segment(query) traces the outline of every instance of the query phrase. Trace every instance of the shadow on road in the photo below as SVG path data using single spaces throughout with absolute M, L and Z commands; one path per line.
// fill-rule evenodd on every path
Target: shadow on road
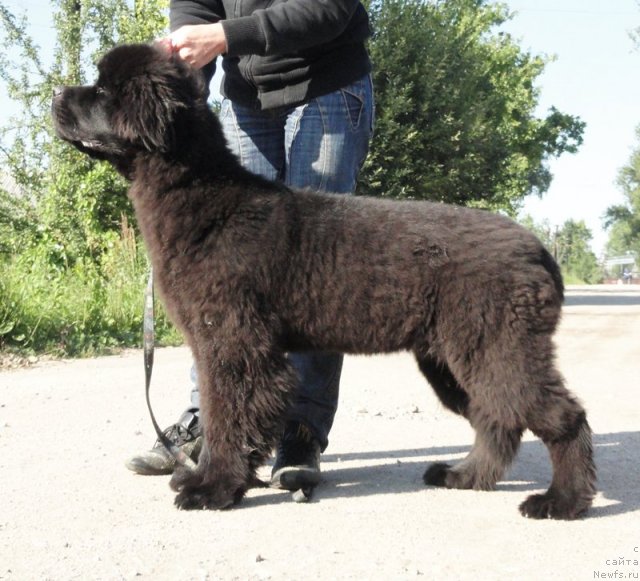
M 443 447 L 343 454 L 339 455 L 328 454 L 323 457 L 323 482 L 314 493 L 315 499 L 345 498 L 385 494 L 400 494 L 425 489 L 421 478 L 427 465 L 434 460 L 455 463 L 460 456 L 469 452 L 470 446 Z M 588 515 L 592 517 L 607 517 L 640 510 L 640 489 L 637 484 L 640 464 L 640 432 L 594 434 L 595 457 L 598 473 L 598 489 L 606 499 L 614 502 L 607 506 L 592 508 Z M 518 459 L 506 478 L 497 485 L 498 491 L 531 492 L 547 489 L 551 479 L 551 466 L 546 447 L 539 441 L 529 441 L 522 444 Z M 280 491 L 269 494 L 245 499 L 240 506 L 246 507 L 284 502 L 290 502 L 290 494 Z M 359 467 L 340 466 L 354 460 L 386 461 L 385 463 Z
M 638 483 L 640 479 L 640 432 L 620 432 L 622 433 L 598 434 L 594 435 L 596 465 L 598 470 L 598 488 L 608 500 L 614 501 L 617 503 L 606 507 L 598 507 L 592 510 L 592 514 L 596 516 L 610 516 L 640 510 L 640 487 Z

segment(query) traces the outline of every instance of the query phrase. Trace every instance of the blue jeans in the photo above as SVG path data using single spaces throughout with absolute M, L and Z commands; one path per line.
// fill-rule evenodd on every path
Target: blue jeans
M 346 194 L 354 193 L 358 175 L 367 153 L 373 127 L 374 109 L 371 79 L 367 76 L 356 82 L 333 93 L 322 96 L 300 106 L 269 111 L 258 111 L 241 106 L 225 99 L 222 104 L 220 119 L 230 148 L 239 158 L 245 168 L 270 180 L 279 180 L 291 187 Z M 287 419 L 302 422 L 310 429 L 324 450 L 328 443 L 328 436 L 337 409 L 340 378 L 343 356 L 336 353 L 291 353 L 288 358 L 298 373 L 299 383 L 297 394 Z M 192 402 L 197 405 L 197 393 L 192 395 Z

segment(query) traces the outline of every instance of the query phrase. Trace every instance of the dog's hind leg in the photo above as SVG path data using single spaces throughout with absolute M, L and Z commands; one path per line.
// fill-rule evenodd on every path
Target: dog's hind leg
M 417 355 L 418 366 L 445 407 L 469 419 L 476 432 L 476 441 L 468 457 L 454 467 L 443 463 L 432 464 L 425 473 L 423 479 L 426 484 L 453 488 L 486 490 L 493 489 L 512 461 L 517 451 L 523 430 L 518 426 L 510 428 L 504 427 L 499 419 L 486 414 L 478 405 L 474 406 L 469 394 L 460 384 L 447 364 L 434 357 Z
M 448 366 L 442 361 L 430 356 L 423 356 L 416 354 L 416 359 L 420 370 L 434 390 L 443 405 L 452 411 L 466 417 L 469 403 L 469 396 L 456 380 Z
M 202 342 L 195 353 L 201 401 L 200 417 L 203 429 L 204 442 L 196 470 L 178 469 L 173 475 L 170 486 L 178 492 L 175 503 L 181 509 L 227 508 L 240 501 L 247 489 L 257 485 L 256 471 L 268 458 L 281 431 L 284 414 L 295 386 L 295 374 L 287 362 L 283 353 L 264 345 L 249 345 L 246 341 L 239 343 L 237 338 L 221 341 L 216 337 L 215 341 L 209 340 L 204 348 Z
M 530 496 L 519 506 L 523 516 L 535 518 L 575 519 L 584 514 L 591 505 L 595 492 L 596 473 L 593 456 L 591 430 L 586 419 L 586 413 L 582 407 L 565 388 L 561 379 L 557 373 L 557 378 L 541 389 L 538 402 L 532 410 L 527 426 L 547 445 L 553 466 L 553 477 L 550 487 L 545 493 Z
M 595 470 L 592 451 L 591 435 L 584 410 L 564 386 L 562 378 L 553 365 L 554 350 L 550 335 L 542 333 L 537 335 L 528 335 L 524 343 L 527 348 L 519 348 L 516 340 L 511 341 L 512 352 L 498 342 L 480 358 L 475 360 L 468 376 L 472 381 L 465 389 L 469 394 L 468 418 L 476 431 L 476 441 L 468 457 L 453 467 L 443 464 L 432 465 L 424 475 L 425 483 L 454 488 L 492 489 L 515 457 L 523 431 L 528 428 L 544 441 L 550 452 L 554 473 L 550 488 L 546 493 L 530 496 L 520 507 L 521 514 L 534 518 L 574 519 L 578 517 L 588 509 L 595 493 Z M 500 356 L 509 352 L 509 357 Z
M 465 459 L 453 466 L 443 463 L 436 463 L 429 466 L 423 477 L 425 484 L 457 489 L 494 490 L 497 481 L 501 479 L 517 453 L 523 431 L 520 427 L 506 428 L 493 418 L 472 412 L 470 421 L 476 432 L 476 438 L 472 449 Z

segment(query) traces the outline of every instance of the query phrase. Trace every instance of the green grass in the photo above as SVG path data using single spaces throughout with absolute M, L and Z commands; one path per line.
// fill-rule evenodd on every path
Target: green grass
M 143 311 L 143 294 L 148 274 L 148 262 L 144 252 L 137 243 L 132 229 L 125 223 L 121 235 L 108 249 L 97 264 L 88 260 L 76 263 L 72 268 L 61 269 L 51 265 L 35 251 L 6 258 L 0 262 L 0 350 L 19 353 L 24 355 L 47 354 L 54 356 L 89 356 L 112 352 L 121 348 L 141 346 Z M 156 335 L 159 344 L 178 344 L 182 342 L 180 335 L 169 322 L 163 309 L 157 306 Z

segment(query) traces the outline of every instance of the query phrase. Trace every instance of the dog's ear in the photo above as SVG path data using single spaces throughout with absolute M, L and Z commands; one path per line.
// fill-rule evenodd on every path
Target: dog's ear
M 128 66 L 123 63 L 119 63 L 120 80 L 117 84 L 117 98 L 119 105 L 115 114 L 116 130 L 121 137 L 130 142 L 139 144 L 149 151 L 167 152 L 173 149 L 175 142 L 174 121 L 181 111 L 194 107 L 204 94 L 199 73 L 185 64 L 176 56 L 160 48 L 146 45 L 144 54 L 128 55 L 133 61 Z

